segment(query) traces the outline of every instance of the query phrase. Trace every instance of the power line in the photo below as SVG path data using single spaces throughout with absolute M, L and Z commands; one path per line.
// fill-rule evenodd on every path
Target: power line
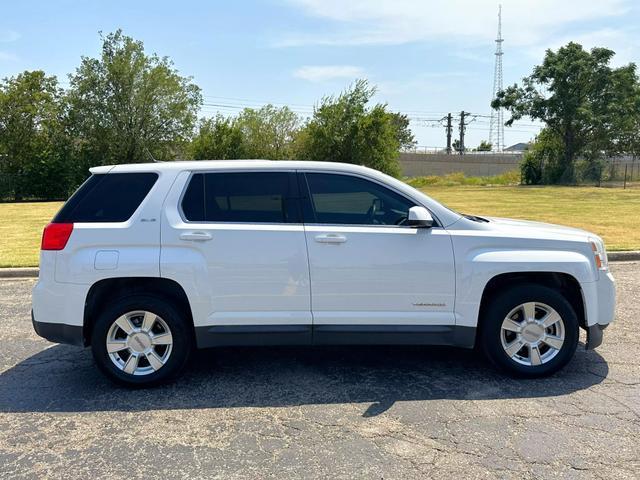
M 310 105 L 296 104 L 289 104 L 277 102 L 262 102 L 258 100 L 243 99 L 235 97 L 211 96 L 205 96 L 205 98 L 218 98 L 222 100 L 226 99 L 230 101 L 205 101 L 202 105 L 202 111 L 208 114 L 215 112 L 221 113 L 229 115 L 238 114 L 246 108 L 257 108 L 267 104 L 287 106 L 295 113 L 305 116 L 313 115 L 314 107 Z M 443 113 L 444 117 L 439 117 L 416 114 L 412 114 L 412 112 L 430 112 L 425 110 L 401 110 L 397 112 L 405 115 L 412 124 L 425 127 L 438 128 L 442 128 L 447 117 L 448 113 Z M 490 135 L 492 131 L 490 119 L 491 115 L 480 113 L 469 112 L 465 111 L 465 116 L 472 119 L 478 126 L 487 126 L 490 128 L 472 128 L 473 131 L 488 131 Z M 514 133 L 537 133 L 543 126 L 531 123 L 514 122 L 513 127 L 508 130 Z M 504 146 L 504 134 L 501 135 L 502 140 L 500 145 Z M 433 111 L 431 113 L 442 113 Z

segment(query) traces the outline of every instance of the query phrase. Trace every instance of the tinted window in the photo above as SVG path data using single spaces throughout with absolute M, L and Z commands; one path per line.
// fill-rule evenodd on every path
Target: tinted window
M 337 174 L 307 173 L 306 176 L 316 223 L 328 224 L 383 225 L 398 225 L 403 224 L 407 217 L 408 211 L 414 204 L 400 195 L 376 183 L 357 177 Z
M 147 195 L 158 178 L 157 173 L 116 173 L 93 175 L 82 185 L 66 203 L 54 219 L 54 222 L 66 223 L 81 222 L 122 222 L 129 219 Z
M 182 200 L 182 208 L 185 218 L 190 221 L 205 221 L 204 196 L 204 174 L 196 174 L 192 176 Z
M 186 219 L 193 221 L 260 223 L 300 223 L 300 217 L 296 191 L 295 178 L 292 174 L 284 172 L 236 172 L 232 173 L 199 173 L 193 175 L 183 198 L 182 209 Z

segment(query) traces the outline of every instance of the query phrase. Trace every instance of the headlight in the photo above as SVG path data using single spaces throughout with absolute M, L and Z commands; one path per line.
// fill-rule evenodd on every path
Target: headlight
M 604 245 L 602 241 L 590 237 L 589 240 L 593 253 L 597 269 L 605 271 L 608 270 L 608 260 L 606 251 Z

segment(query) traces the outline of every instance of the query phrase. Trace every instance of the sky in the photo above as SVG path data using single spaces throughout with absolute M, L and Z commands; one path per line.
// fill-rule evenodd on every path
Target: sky
M 365 78 L 378 88 L 374 101 L 387 103 L 392 110 L 406 113 L 411 119 L 411 126 L 420 147 L 436 148 L 446 145 L 445 130 L 439 120 L 450 112 L 454 114 L 454 129 L 461 109 L 478 115 L 467 128 L 466 145 L 472 147 L 489 138 L 489 104 L 492 97 L 498 2 L 481 0 L 242 0 L 230 1 L 102 0 L 0 1 L 0 77 L 13 76 L 25 70 L 40 69 L 57 76 L 62 86 L 68 86 L 68 74 L 76 69 L 82 56 L 97 57 L 101 45 L 99 31 L 107 33 L 121 28 L 126 34 L 144 42 L 146 51 L 170 57 L 181 74 L 190 77 L 203 89 L 204 104 L 200 115 L 235 114 L 243 107 L 258 107 L 264 104 L 288 105 L 303 117 L 310 117 L 314 105 L 324 96 L 339 93 L 357 78 Z M 632 0 L 502 0 L 503 71 L 505 86 L 519 81 L 541 62 L 546 49 L 554 49 L 575 40 L 587 48 L 602 46 L 616 51 L 615 66 L 640 61 L 640 2 Z M 505 144 L 531 140 L 540 128 L 528 118 L 510 128 L 505 127 Z

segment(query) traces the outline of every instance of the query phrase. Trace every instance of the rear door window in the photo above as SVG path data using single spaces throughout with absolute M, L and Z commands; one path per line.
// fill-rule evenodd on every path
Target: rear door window
M 55 217 L 53 221 L 57 223 L 63 223 L 86 222 L 90 223 L 113 222 L 123 222 L 128 220 L 140 205 L 157 180 L 159 174 L 150 172 L 133 172 L 127 173 L 94 174 L 83 184 L 65 204 Z
M 181 204 L 184 217 L 188 221 L 247 223 L 301 223 L 295 175 L 287 172 L 212 172 L 193 174 L 186 190 Z

